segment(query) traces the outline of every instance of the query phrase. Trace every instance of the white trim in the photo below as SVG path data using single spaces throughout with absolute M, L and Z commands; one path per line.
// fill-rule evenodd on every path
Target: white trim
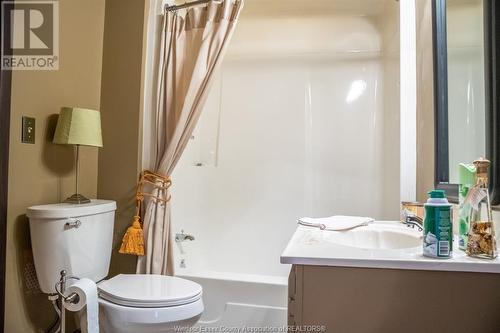
M 416 201 L 416 170 L 417 156 L 416 100 L 416 84 L 417 80 L 416 75 L 416 15 L 415 0 L 401 0 L 400 3 L 400 107 L 400 197 L 401 201 Z

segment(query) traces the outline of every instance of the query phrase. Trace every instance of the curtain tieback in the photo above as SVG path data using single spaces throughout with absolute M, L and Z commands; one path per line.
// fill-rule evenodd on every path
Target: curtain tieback
M 154 200 L 161 202 L 164 204 L 170 201 L 171 197 L 169 194 L 166 198 L 143 191 L 144 184 L 148 184 L 153 186 L 153 190 L 158 190 L 161 192 L 166 192 L 172 183 L 170 177 L 161 175 L 157 173 L 147 170 L 145 170 L 140 173 L 136 191 L 136 212 L 131 226 L 127 230 L 123 237 L 121 246 L 118 252 L 123 254 L 144 255 L 144 235 L 141 220 L 141 213 L 142 203 L 145 197 L 149 197 Z

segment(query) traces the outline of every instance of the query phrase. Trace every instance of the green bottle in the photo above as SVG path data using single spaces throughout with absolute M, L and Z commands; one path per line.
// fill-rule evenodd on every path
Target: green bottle
M 458 216 L 459 236 L 459 248 L 465 251 L 467 247 L 468 235 L 470 220 L 469 222 L 470 216 L 471 207 L 470 202 L 465 200 L 468 194 L 470 189 L 475 185 L 476 181 L 476 168 L 473 164 L 469 164 L 459 163 L 459 212 Z
M 427 203 L 424 204 L 425 210 L 423 244 L 423 252 L 424 256 L 436 258 L 452 258 L 453 242 L 453 232 L 451 214 L 451 205 L 448 201 L 443 190 L 433 190 L 428 192 L 429 196 Z

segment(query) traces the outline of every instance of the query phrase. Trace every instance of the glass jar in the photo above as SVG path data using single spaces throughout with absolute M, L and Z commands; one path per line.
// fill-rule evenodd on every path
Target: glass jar
M 466 199 L 471 206 L 470 215 L 470 222 L 468 234 L 466 254 L 473 257 L 492 259 L 496 258 L 497 252 L 494 223 L 493 223 L 491 207 L 489 198 L 488 181 L 488 169 L 490 165 L 490 161 L 483 159 L 479 159 L 473 162 L 476 168 L 476 184 L 470 189 Z

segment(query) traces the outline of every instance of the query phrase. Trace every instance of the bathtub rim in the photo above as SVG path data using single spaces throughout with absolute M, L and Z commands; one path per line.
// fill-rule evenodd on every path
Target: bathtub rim
M 229 272 L 205 270 L 197 270 L 188 268 L 182 269 L 176 269 L 175 276 L 188 279 L 191 278 L 210 279 L 227 281 L 236 282 L 251 283 L 262 284 L 286 287 L 288 286 L 288 276 L 281 276 L 257 274 L 249 274 L 245 273 Z

